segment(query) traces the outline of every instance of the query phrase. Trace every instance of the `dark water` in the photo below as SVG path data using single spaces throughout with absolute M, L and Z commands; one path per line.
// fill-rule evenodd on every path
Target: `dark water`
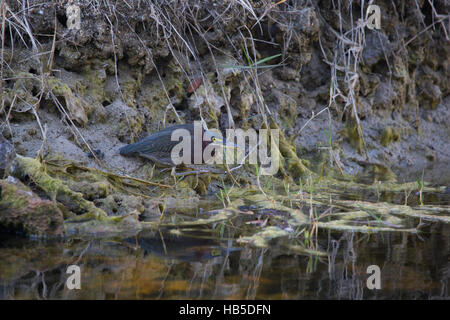
M 207 230 L 202 234 L 204 238 L 178 237 L 167 232 L 148 232 L 126 239 L 105 239 L 54 241 L 36 241 L 7 237 L 0 238 L 0 299 L 205 299 L 444 299 L 449 299 L 450 253 L 450 224 L 429 224 L 419 235 L 400 233 L 387 233 L 367 235 L 352 233 L 334 233 L 326 231 L 319 234 L 318 249 L 328 252 L 328 256 L 321 257 L 295 254 L 285 249 L 287 244 L 295 243 L 296 239 L 283 239 L 273 242 L 269 248 L 259 249 L 239 245 L 233 240 L 209 239 Z M 81 269 L 81 290 L 69 290 L 66 285 L 67 267 L 76 263 Z M 378 265 L 381 270 L 381 290 L 369 290 L 366 285 L 368 265 Z

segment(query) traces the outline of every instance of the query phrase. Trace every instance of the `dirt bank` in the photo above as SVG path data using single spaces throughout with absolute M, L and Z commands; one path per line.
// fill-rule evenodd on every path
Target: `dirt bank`
M 358 182 L 395 181 L 414 181 L 424 173 L 425 179 L 440 185 L 450 182 L 450 130 L 446 120 L 450 117 L 448 15 L 450 6 L 447 1 L 410 0 L 401 2 L 377 1 L 381 14 L 381 30 L 369 30 L 362 21 L 366 9 L 351 1 L 288 1 L 279 4 L 263 1 L 213 1 L 201 4 L 197 1 L 174 1 L 79 2 L 81 29 L 73 28 L 72 13 L 67 12 L 68 1 L 5 1 L 2 9 L 4 20 L 3 29 L 0 122 L 0 132 L 13 146 L 17 154 L 42 160 L 75 160 L 83 167 L 150 180 L 158 174 L 145 161 L 119 156 L 119 148 L 170 124 L 191 122 L 203 118 L 210 127 L 223 130 L 229 127 L 244 128 L 279 127 L 282 131 L 280 151 L 285 161 L 277 177 L 297 180 L 305 174 L 304 166 L 314 172 L 337 178 L 351 174 Z M 108 185 L 97 184 L 90 192 L 80 179 L 67 185 L 109 215 L 136 212 L 161 212 L 161 202 L 113 192 Z M 187 201 L 196 201 L 198 194 L 217 193 L 223 176 L 214 175 L 197 181 L 183 181 L 187 189 L 167 194 L 176 199 L 179 192 L 183 192 Z M 255 171 L 251 166 L 236 170 L 236 177 L 244 186 L 256 183 Z M 101 174 L 78 168 L 93 180 Z M 51 197 L 44 191 L 38 190 L 43 197 Z M 199 84 L 203 84 L 191 91 L 193 83 Z

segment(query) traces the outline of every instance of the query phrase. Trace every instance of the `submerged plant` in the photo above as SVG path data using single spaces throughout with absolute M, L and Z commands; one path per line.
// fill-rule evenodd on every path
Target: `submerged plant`
M 419 190 L 419 203 L 422 207 L 424 205 L 423 201 L 423 197 L 424 181 L 424 170 L 422 170 L 422 174 L 421 179 L 419 178 L 417 178 L 417 182 Z

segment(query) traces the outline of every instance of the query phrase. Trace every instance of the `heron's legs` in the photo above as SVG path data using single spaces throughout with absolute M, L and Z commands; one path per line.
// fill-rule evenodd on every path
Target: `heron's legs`
M 177 173 L 176 171 L 176 167 L 171 167 L 173 168 L 169 168 L 163 169 L 164 171 L 171 170 L 170 176 L 174 178 L 175 186 L 177 185 L 177 178 L 184 177 L 191 175 L 197 175 L 204 173 L 208 173 L 211 171 L 207 170 L 195 170 L 191 168 L 187 168 L 186 166 L 186 169 L 191 169 L 191 171 L 181 172 Z
M 139 166 L 135 169 L 132 171 L 130 172 L 133 174 L 137 172 L 144 167 L 150 164 L 146 163 L 143 163 L 143 164 Z M 151 167 L 150 177 L 147 177 L 148 180 L 152 180 L 150 179 L 152 178 L 154 174 L 155 168 L 156 165 L 154 163 Z
M 161 172 L 171 170 L 171 176 L 178 177 L 183 177 L 185 176 L 206 173 L 208 173 L 212 171 L 207 169 L 198 170 L 194 168 L 185 166 L 184 166 L 179 169 L 185 170 L 189 170 L 191 171 L 178 172 L 177 174 L 176 169 L 176 167 L 166 168 L 162 169 Z
M 177 185 L 177 179 L 176 172 L 176 168 L 175 166 L 171 168 L 171 173 L 170 175 L 174 178 L 175 186 Z
M 146 165 L 148 164 L 144 163 L 142 164 L 132 171 L 130 173 L 134 174 L 135 173 Z
M 193 171 L 189 171 L 176 173 L 174 174 L 178 177 L 182 177 L 190 175 L 196 175 L 204 173 L 208 173 L 211 171 L 207 170 L 191 170 Z

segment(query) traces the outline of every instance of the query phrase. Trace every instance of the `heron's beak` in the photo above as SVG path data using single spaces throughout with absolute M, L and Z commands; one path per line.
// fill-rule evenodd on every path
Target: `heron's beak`
M 231 142 L 226 141 L 226 140 L 220 142 L 224 144 L 223 145 L 225 148 L 228 147 L 239 149 L 243 149 L 241 147 Z
M 242 149 L 242 148 L 235 144 L 227 141 L 225 139 L 217 138 L 216 139 L 212 144 L 216 146 L 223 146 L 225 148 L 229 147 L 233 148 Z

